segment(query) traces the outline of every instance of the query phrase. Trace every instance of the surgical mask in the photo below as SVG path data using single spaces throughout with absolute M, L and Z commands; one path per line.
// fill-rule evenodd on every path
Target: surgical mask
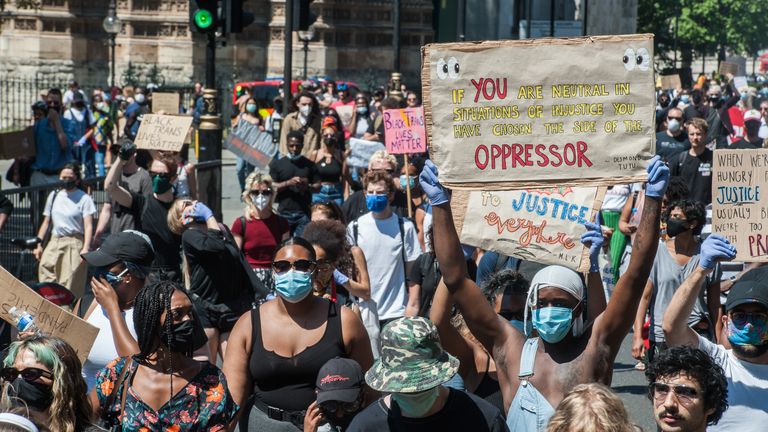
M 257 108 L 255 104 L 247 104 L 246 107 L 246 111 L 249 113 L 255 113 Z
M 688 104 L 690 100 L 689 95 L 682 95 L 680 98 L 681 102 L 685 103 L 683 104 Z
M 144 94 L 139 93 L 139 94 L 136 95 L 134 99 L 136 103 L 140 104 L 140 105 L 145 103 L 146 102 L 146 98 Z
M 291 303 L 297 303 L 307 297 L 312 290 L 312 281 L 310 272 L 300 272 L 293 269 L 282 273 L 275 273 L 274 278 L 276 291 L 281 298 Z
M 689 230 L 690 228 L 686 226 L 687 221 L 675 218 L 669 218 L 667 222 L 666 234 L 672 238 L 684 232 Z
M 207 337 L 200 323 L 195 319 L 190 319 L 177 323 L 173 323 L 170 327 L 170 336 L 168 333 L 168 327 L 162 324 L 159 334 L 160 342 L 167 347 L 173 352 L 184 353 L 191 353 L 204 346 L 207 342 Z
M 405 175 L 401 175 L 400 178 L 400 185 L 402 189 L 406 189 L 406 188 L 408 184 L 411 189 L 413 189 L 415 184 L 415 180 L 414 176 L 406 177 Z
M 262 194 L 252 194 L 251 197 L 252 201 L 254 205 L 259 211 L 264 210 L 267 206 L 269 201 L 267 197 L 268 196 L 266 196 Z
M 300 112 L 302 116 L 306 117 L 310 114 L 311 110 L 311 106 L 307 105 L 303 105 L 299 107 L 299 112 Z
M 747 101 L 749 97 L 749 94 L 745 92 L 740 95 L 740 100 L 743 101 Z
M 405 417 L 416 418 L 420 418 L 425 416 L 433 406 L 439 395 L 439 385 L 433 388 L 419 393 L 393 393 L 392 398 L 397 404 Z
M 65 182 L 64 180 L 63 188 L 66 190 L 74 190 L 77 184 L 75 180 L 66 180 Z
M 155 175 L 152 180 L 152 184 L 153 192 L 157 194 L 162 194 L 172 188 L 172 184 L 168 178 L 159 175 Z
M 765 344 L 765 324 L 762 320 L 758 321 L 749 321 L 740 328 L 734 324 L 730 318 L 727 325 L 727 337 L 730 343 L 736 345 L 748 345 L 757 346 Z
M 385 194 L 366 194 L 366 206 L 371 212 L 378 213 L 382 212 L 387 207 L 388 201 L 388 196 Z
M 356 110 L 357 113 L 361 115 L 366 115 L 368 112 L 368 108 L 366 107 L 357 107 Z
M 534 309 L 532 319 L 532 325 L 537 331 L 540 337 L 545 341 L 549 343 L 556 343 L 562 340 L 570 329 L 572 325 L 572 309 L 563 307 L 543 307 Z
M 102 102 L 98 102 L 96 105 L 96 108 L 99 110 L 103 111 L 107 111 L 107 107 L 106 103 Z
M 16 397 L 22 399 L 25 403 L 31 407 L 41 411 L 45 411 L 49 408 L 53 398 L 51 385 L 25 380 L 23 377 L 19 376 L 12 382 L 12 389 Z
M 673 133 L 677 132 L 681 129 L 681 125 L 679 120 L 675 119 L 672 119 L 668 121 L 668 130 Z
M 524 322 L 516 319 L 513 319 L 508 322 L 523 335 L 531 335 L 533 327 L 531 321 Z

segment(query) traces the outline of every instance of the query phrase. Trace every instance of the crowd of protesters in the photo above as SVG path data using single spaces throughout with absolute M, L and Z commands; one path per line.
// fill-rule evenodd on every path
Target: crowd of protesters
M 654 408 L 648 414 L 662 431 L 759 431 L 768 419 L 768 269 L 752 263 L 732 263 L 736 250 L 721 234 L 710 234 L 713 149 L 762 149 L 768 140 L 768 92 L 735 87 L 731 76 L 719 80 L 700 78 L 691 89 L 658 90 L 656 156 L 648 162 L 646 183 L 611 187 L 596 222 L 586 223 L 580 242 L 588 249 L 589 271 L 581 274 L 562 266 L 547 266 L 461 244 L 453 222 L 450 192 L 441 185 L 438 170 L 425 153 L 405 159 L 380 150 L 372 155 L 365 170 L 347 164 L 349 138 L 384 141 L 383 109 L 419 106 L 418 93 L 353 92 L 348 83 L 306 82 L 286 107 L 279 96 L 265 119 L 252 91 L 237 100 L 233 128 L 246 122 L 274 135 L 279 151 L 265 170 L 239 160 L 236 168 L 244 211 L 232 221 L 221 221 L 196 195 L 195 167 L 180 153 L 138 150 L 132 141 L 152 96 L 136 88 L 119 112 L 126 119 L 121 140 L 113 140 L 114 94 L 97 89 L 88 96 L 73 81 L 65 94 L 54 88 L 34 107 L 37 156 L 30 164 L 30 184 L 63 183 L 47 197 L 34 254 L 39 261 L 39 280 L 59 283 L 77 296 L 71 310 L 98 330 L 96 341 L 84 363 L 65 341 L 38 331 L 23 331 L 7 346 L 0 375 L 0 430 L 247 431 L 636 431 L 622 402 L 610 389 L 615 358 L 631 330 L 632 354 L 648 378 L 647 394 Z M 83 178 L 102 174 L 109 199 L 100 210 L 80 185 Z M 343 122 L 337 110 L 349 105 L 353 117 Z

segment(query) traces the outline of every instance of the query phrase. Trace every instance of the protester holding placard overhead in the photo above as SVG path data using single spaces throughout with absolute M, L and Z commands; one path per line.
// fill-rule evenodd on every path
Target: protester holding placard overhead
M 153 270 L 165 272 L 171 279 L 180 280 L 181 276 L 180 237 L 169 230 L 167 223 L 167 214 L 174 199 L 174 193 L 172 184 L 176 177 L 177 164 L 175 160 L 166 157 L 153 160 L 150 165 L 149 173 L 152 180 L 152 192 L 149 196 L 131 192 L 118 184 L 124 166 L 136 151 L 136 147 L 130 142 L 126 142 L 121 147 L 118 160 L 111 168 L 105 180 L 105 188 L 110 197 L 120 205 L 131 209 L 134 214 L 138 215 L 135 221 L 136 229 L 148 235 L 155 249 L 155 259 L 152 265 Z
M 287 146 L 289 153 L 286 157 L 275 159 L 269 164 L 269 174 L 273 181 L 272 185 L 277 194 L 275 200 L 278 205 L 278 212 L 288 223 L 292 235 L 300 235 L 304 227 L 309 221 L 312 188 L 315 184 L 318 175 L 316 165 L 304 156 L 303 148 L 305 147 L 304 136 L 301 131 L 291 131 L 287 137 Z
M 631 325 L 632 318 L 651 268 L 659 231 L 659 202 L 664 193 L 669 176 L 668 168 L 656 156 L 648 166 L 648 184 L 642 220 L 637 231 L 636 244 L 628 270 L 619 281 L 613 295 L 604 312 L 596 317 L 591 325 L 584 322 L 584 285 L 577 273 L 563 267 L 551 266 L 539 272 L 532 281 L 526 311 L 530 310 L 533 325 L 543 342 L 536 338 L 528 339 L 497 316 L 473 281 L 466 278 L 466 266 L 450 210 L 450 194 L 439 182 L 435 165 L 428 160 L 419 180 L 433 205 L 433 222 L 436 254 L 443 273 L 443 277 L 472 333 L 489 352 L 499 353 L 496 357 L 498 375 L 508 415 L 506 420 L 511 430 L 544 431 L 547 420 L 567 392 L 577 384 L 592 382 L 610 383 L 612 379 L 612 363 Z M 592 266 L 591 273 L 600 271 Z
M 303 136 L 304 147 L 300 153 L 305 156 L 309 154 L 311 150 L 316 148 L 320 141 L 320 134 L 322 118 L 320 114 L 318 103 L 313 93 L 303 91 L 295 100 L 296 110 L 286 115 L 283 120 L 280 133 L 280 154 L 284 156 L 291 154 L 289 147 L 289 134 L 292 132 L 300 132 Z

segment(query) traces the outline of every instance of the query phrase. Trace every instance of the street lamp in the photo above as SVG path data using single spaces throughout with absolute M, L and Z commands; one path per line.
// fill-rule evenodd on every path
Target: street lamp
M 303 65 L 303 74 L 305 81 L 307 78 L 307 63 L 309 47 L 309 42 L 314 38 L 315 34 L 314 29 L 310 26 L 308 30 L 304 31 L 298 31 L 299 38 L 303 43 L 304 60 Z
M 116 0 L 110 0 L 107 18 L 106 16 L 102 23 L 103 28 L 110 36 L 110 46 L 111 68 L 111 86 L 116 87 L 115 76 L 115 69 L 116 57 L 115 53 L 116 41 L 116 35 L 122 30 L 122 22 L 116 15 Z

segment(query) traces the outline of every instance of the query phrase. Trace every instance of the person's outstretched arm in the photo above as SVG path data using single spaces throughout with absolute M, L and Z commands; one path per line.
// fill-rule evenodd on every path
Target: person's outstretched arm
M 598 260 L 605 239 L 603 235 L 601 227 L 599 223 L 586 223 L 587 232 L 583 233 L 580 240 L 583 245 L 589 248 L 589 255 L 590 265 L 589 272 L 587 276 L 587 317 L 589 321 L 594 321 L 606 308 L 606 297 Z
M 660 215 L 660 202 L 665 192 L 670 174 L 669 169 L 661 160 L 660 156 L 656 156 L 651 160 L 647 169 L 648 177 L 643 214 L 638 228 L 633 246 L 633 251 L 628 270 L 619 281 L 607 306 L 605 311 L 596 321 L 593 335 L 597 336 L 600 344 L 606 344 L 610 347 L 613 357 L 617 353 L 622 341 L 632 326 L 638 305 L 650 273 L 658 246 Z
M 488 352 L 495 353 L 494 347 L 504 346 L 513 331 L 512 327 L 503 323 L 473 280 L 468 279 L 466 263 L 452 218 L 449 193 L 438 181 L 437 167 L 428 159 L 420 176 L 420 183 L 433 205 L 433 235 L 434 247 L 445 285 L 453 296 L 472 334 L 481 342 Z M 512 337 L 522 343 L 522 337 Z
M 466 382 L 469 376 L 469 372 L 476 372 L 473 350 L 451 322 L 451 307 L 453 303 L 451 296 L 441 279 L 435 292 L 430 311 L 429 318 L 434 323 L 439 335 L 441 344 L 445 350 L 459 359 L 460 363 L 458 373 Z
M 136 146 L 131 142 L 126 142 L 121 147 L 118 153 L 119 158 L 112 166 L 107 174 L 105 181 L 105 188 L 109 196 L 122 206 L 130 208 L 133 203 L 133 199 L 131 193 L 119 184 L 124 166 L 131 157 L 135 157 L 136 151 Z
M 672 298 L 663 318 L 662 326 L 667 344 L 673 346 L 681 345 L 698 346 L 698 336 L 688 325 L 687 320 L 697 299 L 700 290 L 706 278 L 714 269 L 717 262 L 723 260 L 732 260 L 736 254 L 736 249 L 722 236 L 718 234 L 711 234 L 704 242 L 701 247 L 699 266 L 688 276 L 677 290 Z

